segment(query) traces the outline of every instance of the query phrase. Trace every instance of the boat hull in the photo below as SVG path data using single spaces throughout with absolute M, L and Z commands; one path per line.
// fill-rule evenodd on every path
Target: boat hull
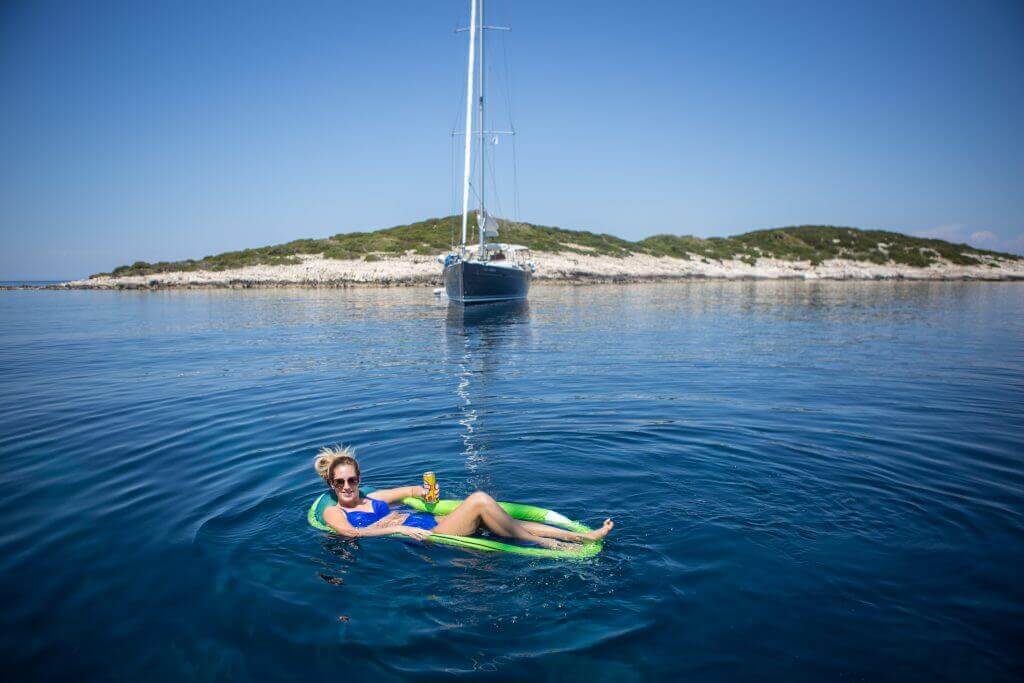
M 530 270 L 504 266 L 495 266 L 484 263 L 461 260 L 444 267 L 444 281 L 446 293 L 450 302 L 464 305 L 502 301 L 521 301 L 527 299 L 531 278 Z

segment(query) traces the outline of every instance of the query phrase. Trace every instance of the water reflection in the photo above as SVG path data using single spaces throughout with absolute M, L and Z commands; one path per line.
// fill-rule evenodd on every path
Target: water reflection
M 493 373 L 501 370 L 498 352 L 504 345 L 523 339 L 529 332 L 530 315 L 528 301 L 487 304 L 466 307 L 449 305 L 446 314 L 446 359 L 453 368 L 457 379 L 458 415 L 457 420 L 462 430 L 462 454 L 467 470 L 477 475 L 472 481 L 476 487 L 487 487 L 491 482 L 478 474 L 478 469 L 486 460 L 487 436 L 481 429 L 480 416 L 489 409 L 488 399 L 494 396 L 489 390 Z M 507 362 L 509 355 L 504 354 L 500 357 Z
M 456 328 L 469 328 L 481 326 L 497 326 L 527 322 L 529 317 L 529 301 L 517 301 L 515 302 L 502 302 L 469 306 L 461 306 L 449 305 L 447 309 L 447 320 L 449 329 Z

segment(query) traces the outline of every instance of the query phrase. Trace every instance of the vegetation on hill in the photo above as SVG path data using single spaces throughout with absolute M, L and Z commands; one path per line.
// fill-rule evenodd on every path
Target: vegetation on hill
M 955 244 L 941 240 L 915 237 L 893 232 L 828 226 L 799 226 L 755 231 L 727 238 L 700 238 L 688 236 L 658 235 L 639 241 L 636 245 L 647 253 L 685 258 L 690 254 L 717 260 L 741 258 L 749 262 L 765 257 L 787 260 L 808 261 L 815 265 L 829 259 L 839 258 L 883 264 L 891 262 L 914 267 L 927 267 L 941 258 L 959 265 L 976 265 L 982 262 L 978 257 L 984 255 L 1014 260 L 1022 257 L 979 249 L 963 244 Z
M 982 255 L 1014 260 L 1021 257 L 938 240 L 914 237 L 894 232 L 827 226 L 802 226 L 754 231 L 730 237 L 703 238 L 691 236 L 657 235 L 635 242 L 609 235 L 515 222 L 501 221 L 501 241 L 524 245 L 536 251 L 567 252 L 625 257 L 631 253 L 711 260 L 741 259 L 753 265 L 760 258 L 810 261 L 813 265 L 835 258 L 923 267 L 933 264 L 940 258 L 961 265 L 980 264 Z M 115 277 L 198 270 L 223 270 L 255 265 L 280 265 L 298 263 L 300 255 L 322 254 L 325 258 L 376 260 L 383 257 L 413 253 L 426 255 L 441 253 L 450 248 L 460 217 L 430 219 L 407 225 L 369 232 L 344 233 L 321 239 L 300 239 L 279 245 L 221 253 L 196 260 L 150 263 L 140 261 L 103 274 Z

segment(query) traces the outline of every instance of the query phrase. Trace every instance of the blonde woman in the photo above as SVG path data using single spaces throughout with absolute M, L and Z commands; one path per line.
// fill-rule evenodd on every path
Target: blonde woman
M 482 527 L 499 536 L 521 540 L 549 548 L 565 547 L 559 542 L 582 542 L 601 539 L 609 533 L 615 524 L 607 518 L 602 527 L 586 534 L 576 533 L 545 524 L 517 520 L 508 515 L 490 495 L 479 491 L 473 493 L 448 515 L 438 517 L 425 513 L 410 513 L 391 510 L 390 505 L 407 497 L 424 497 L 428 492 L 423 486 L 409 486 L 375 491 L 364 498 L 359 493 L 361 474 L 353 449 L 346 447 L 322 448 L 315 460 L 315 469 L 336 495 L 339 504 L 325 508 L 323 515 L 325 523 L 342 536 L 354 538 L 401 534 L 417 540 L 425 540 L 434 532 L 450 535 L 471 536 Z

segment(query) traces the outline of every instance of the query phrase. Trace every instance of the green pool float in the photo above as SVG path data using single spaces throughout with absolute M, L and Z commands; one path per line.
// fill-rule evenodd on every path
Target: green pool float
M 579 546 L 569 550 L 560 550 L 529 546 L 523 546 L 485 538 L 432 533 L 426 542 L 491 552 L 502 552 L 535 557 L 582 559 L 597 555 L 602 550 L 603 542 L 597 541 L 572 545 Z M 498 502 L 500 506 L 512 517 L 520 520 L 544 523 L 579 533 L 592 531 L 589 527 L 567 518 L 559 513 L 535 506 L 517 503 Z M 464 501 L 447 499 L 430 504 L 419 498 L 407 497 L 402 500 L 403 504 L 417 511 L 438 515 L 447 515 Z M 324 509 L 337 502 L 330 494 L 326 493 L 319 496 L 310 507 L 307 516 L 310 525 L 319 530 L 335 533 L 323 520 Z

